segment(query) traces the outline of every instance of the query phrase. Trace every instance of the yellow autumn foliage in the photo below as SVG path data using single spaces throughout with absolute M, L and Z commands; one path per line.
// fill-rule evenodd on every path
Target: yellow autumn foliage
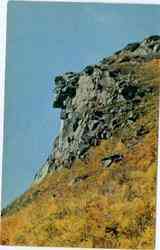
M 153 249 L 155 242 L 156 196 L 157 154 L 157 115 L 158 111 L 157 102 L 158 97 L 152 96 L 146 102 L 146 112 L 144 116 L 131 125 L 119 131 L 111 138 L 107 140 L 103 140 L 99 146 L 90 148 L 88 162 L 83 162 L 79 160 L 75 161 L 71 169 L 63 169 L 47 176 L 41 183 L 34 185 L 21 197 L 17 199 L 8 213 L 2 217 L 1 226 L 1 245 L 50 246 L 66 247 L 105 248 L 138 249 Z M 137 78 L 142 81 L 147 83 L 148 78 L 151 84 L 157 87 L 160 79 L 159 61 L 152 61 L 144 64 L 136 70 Z M 106 155 L 117 153 L 124 155 L 124 160 L 113 164 L 110 168 L 104 168 L 101 163 L 101 159 Z M 140 138 L 135 137 L 134 131 L 141 125 L 146 125 L 150 132 Z M 86 179 L 75 183 L 74 180 L 77 176 L 82 176 L 87 175 Z

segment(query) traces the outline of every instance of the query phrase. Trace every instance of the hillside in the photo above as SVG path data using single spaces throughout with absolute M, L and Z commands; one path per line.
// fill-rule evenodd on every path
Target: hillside
M 157 165 L 158 109 L 158 103 L 160 76 L 160 36 L 152 36 L 139 43 L 130 44 L 110 57 L 103 59 L 99 64 L 87 66 L 82 72 L 78 73 L 69 72 L 55 78 L 55 97 L 53 103 L 54 108 L 61 108 L 61 118 L 63 122 L 60 132 L 54 143 L 53 149 L 47 160 L 37 173 L 31 187 L 20 197 L 15 200 L 12 204 L 2 211 L 1 230 L 2 245 L 52 246 L 65 247 L 70 247 L 138 249 L 153 249 L 155 236 L 156 179 Z

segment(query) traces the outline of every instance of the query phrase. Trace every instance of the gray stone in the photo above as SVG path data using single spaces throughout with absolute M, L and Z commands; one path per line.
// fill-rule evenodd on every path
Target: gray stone
M 128 50 L 132 52 L 136 50 L 140 45 L 140 43 L 132 43 L 128 44 L 125 48 L 125 50 Z
M 135 123 L 137 119 L 141 117 L 145 108 L 145 100 L 146 96 L 155 94 L 155 90 L 138 83 L 135 79 L 132 69 L 126 67 L 119 69 L 118 64 L 129 61 L 131 65 L 138 65 L 142 62 L 146 62 L 154 58 L 160 58 L 160 36 L 152 36 L 145 39 L 140 43 L 134 43 L 128 45 L 112 56 L 106 57 L 97 64 L 88 66 L 79 73 L 69 72 L 59 76 L 55 77 L 55 85 L 53 107 L 61 109 L 60 115 L 61 121 L 61 126 L 59 134 L 55 140 L 50 156 L 42 167 L 38 172 L 35 178 L 35 182 L 43 179 L 49 172 L 60 171 L 61 168 L 66 167 L 70 168 L 76 159 L 85 159 L 91 146 L 96 146 L 100 144 L 102 140 L 106 140 L 112 136 L 123 127 Z M 101 161 L 105 167 L 109 167 L 113 163 L 123 160 L 123 156 L 119 154 L 104 157 Z M 135 132 L 135 136 L 142 136 L 147 132 L 142 128 Z
M 65 109 L 62 109 L 60 115 L 60 119 L 62 119 L 63 120 L 68 118 L 68 115 Z
M 92 66 L 87 66 L 84 70 L 84 71 L 87 75 L 91 75 L 93 73 L 94 69 L 94 67 Z
M 34 178 L 34 183 L 38 183 L 42 181 L 43 178 L 44 180 L 44 177 L 48 174 L 49 170 L 49 164 L 47 161 L 45 164 L 44 163 L 38 172 L 37 172 Z
M 81 156 L 85 153 L 86 153 L 86 152 L 88 149 L 90 145 L 85 144 L 81 143 L 79 146 L 79 148 L 78 155 Z
M 104 157 L 101 161 L 104 167 L 108 167 L 107 168 L 111 166 L 112 163 L 116 163 L 123 160 L 124 159 L 123 155 L 119 154 L 117 154 L 113 155 Z
M 147 42 L 156 41 L 160 41 L 160 36 L 158 35 L 155 35 L 151 36 L 145 39 Z

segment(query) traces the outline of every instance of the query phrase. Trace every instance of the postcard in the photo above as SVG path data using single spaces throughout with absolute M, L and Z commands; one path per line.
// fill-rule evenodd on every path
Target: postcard
M 158 139 L 160 68 L 160 4 L 125 3 L 107 2 L 9 1 L 7 5 L 7 17 L 4 102 L 4 114 L 2 176 L 1 242 L 1 246 L 50 247 L 119 249 L 158 249 L 158 221 L 157 217 L 158 207 Z

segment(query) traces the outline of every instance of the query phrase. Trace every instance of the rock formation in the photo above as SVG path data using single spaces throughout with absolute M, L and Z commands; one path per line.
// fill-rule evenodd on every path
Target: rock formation
M 89 148 L 98 145 L 102 139 L 107 139 L 111 137 L 116 133 L 116 129 L 126 126 L 133 123 L 142 116 L 145 109 L 145 104 L 143 101 L 146 95 L 152 95 L 153 89 L 149 86 L 140 85 L 134 74 L 134 70 L 132 70 L 132 64 L 135 67 L 146 61 L 160 56 L 160 36 L 155 35 L 145 39 L 140 43 L 135 43 L 129 44 L 123 49 L 117 52 L 112 56 L 105 58 L 97 64 L 88 66 L 79 73 L 68 72 L 63 75 L 55 77 L 55 94 L 53 104 L 53 108 L 61 108 L 60 118 L 62 121 L 62 125 L 59 134 L 55 140 L 54 143 L 53 149 L 46 162 L 41 168 L 36 175 L 34 181 L 39 182 L 49 173 L 64 167 L 71 168 L 73 163 L 77 159 L 85 159 Z M 119 66 L 125 62 L 130 64 L 130 68 L 127 70 Z

